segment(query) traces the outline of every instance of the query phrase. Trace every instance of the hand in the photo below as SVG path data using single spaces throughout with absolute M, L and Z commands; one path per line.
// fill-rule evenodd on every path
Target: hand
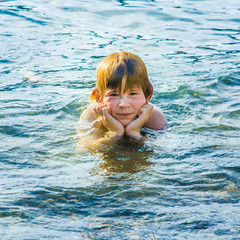
M 138 113 L 138 117 L 127 125 L 125 128 L 126 135 L 134 137 L 138 139 L 141 138 L 140 131 L 141 129 L 148 120 L 152 113 L 154 108 L 154 106 L 150 104 L 144 104 L 140 109 Z
M 116 135 L 120 136 L 124 134 L 124 128 L 122 124 L 114 118 L 112 117 L 110 108 L 105 104 L 101 103 L 100 103 L 94 108 L 94 112 L 100 121 L 104 126 L 105 127 L 110 131 L 115 132 Z

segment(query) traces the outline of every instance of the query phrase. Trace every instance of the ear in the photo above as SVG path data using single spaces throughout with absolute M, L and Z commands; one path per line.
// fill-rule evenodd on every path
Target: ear
M 96 88 L 93 89 L 93 90 L 95 97 L 96 101 L 99 103 L 101 101 L 100 96 L 99 90 Z
M 148 104 L 150 102 L 151 96 L 148 96 L 146 99 L 146 103 Z

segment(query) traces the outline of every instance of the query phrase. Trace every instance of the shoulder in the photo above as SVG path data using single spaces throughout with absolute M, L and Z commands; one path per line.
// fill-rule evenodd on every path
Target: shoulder
M 153 111 L 152 113 L 148 120 L 145 124 L 144 127 L 145 127 L 155 130 L 160 130 L 164 129 L 165 125 L 166 127 L 167 121 L 167 120 L 165 116 L 160 109 L 155 106 L 154 107 Z
M 94 109 L 93 111 L 94 107 L 98 104 L 94 102 L 90 102 L 86 109 L 83 111 L 80 117 L 80 121 L 88 121 L 92 122 L 92 121 L 96 120 L 96 117 L 94 113 Z

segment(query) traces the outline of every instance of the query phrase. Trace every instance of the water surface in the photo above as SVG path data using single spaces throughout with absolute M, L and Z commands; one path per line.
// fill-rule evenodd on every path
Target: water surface
M 75 0 L 65 1 L 19 1 L 13 0 L 0 2 L 0 165 L 1 169 L 0 198 L 0 239 L 218 239 L 239 239 L 240 223 L 239 201 L 240 117 L 240 4 L 236 0 L 168 1 L 79 1 Z M 90 151 L 77 151 L 76 146 L 78 139 L 76 130 L 79 116 L 88 103 L 90 93 L 95 84 L 96 67 L 103 57 L 118 50 L 130 51 L 140 56 L 146 64 L 154 90 L 152 102 L 163 110 L 169 121 L 168 129 L 159 132 L 145 131 L 147 141 L 133 141 L 121 138 L 118 142 L 102 144 L 101 148 Z M 37 76 L 30 81 L 26 79 L 30 71 Z

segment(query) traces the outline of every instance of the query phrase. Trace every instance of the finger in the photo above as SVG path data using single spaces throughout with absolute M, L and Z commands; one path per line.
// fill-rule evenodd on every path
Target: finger
M 137 116 L 139 117 L 141 114 L 142 110 L 141 107 L 138 111 Z
M 151 115 L 154 109 L 154 106 L 150 104 L 148 104 L 149 106 L 148 105 L 149 112 Z
M 100 115 L 99 110 L 97 107 L 93 107 L 95 108 L 93 109 L 95 114 L 98 116 Z
M 105 104 L 101 103 L 99 104 L 95 107 L 94 106 L 94 111 L 98 114 L 102 115 L 103 113 L 102 112 L 102 108 L 105 107 Z
M 103 115 L 104 114 L 110 114 L 110 110 L 109 107 L 106 107 L 102 108 Z
M 143 108 L 140 108 L 138 112 L 138 116 L 139 116 L 145 113 L 146 112 L 146 108 L 142 107 Z
M 107 120 L 109 120 L 113 118 L 111 114 L 110 113 L 110 108 L 108 107 L 104 108 L 103 109 L 103 117 Z

